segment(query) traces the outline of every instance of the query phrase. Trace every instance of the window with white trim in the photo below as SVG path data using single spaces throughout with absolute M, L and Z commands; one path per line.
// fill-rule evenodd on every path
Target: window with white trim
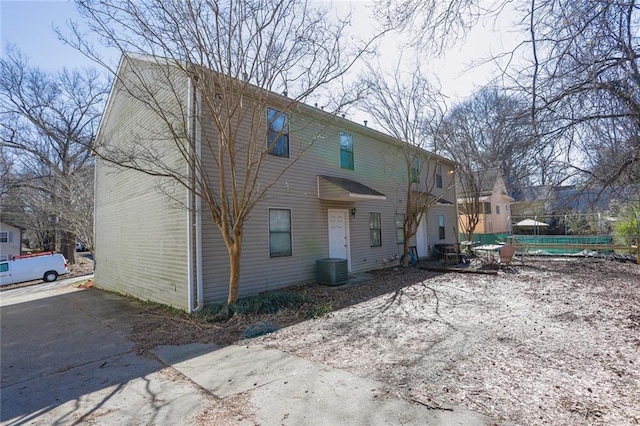
M 9 233 L 8 231 L 1 231 L 0 234 L 0 243 L 6 243 L 10 242 Z
M 403 244 L 404 242 L 404 230 L 405 214 L 401 213 L 396 213 L 395 218 L 396 222 L 397 236 L 397 243 L 399 244 Z
M 287 114 L 274 109 L 268 108 L 267 113 L 268 132 L 267 135 L 267 146 L 270 155 L 288 158 L 289 156 L 289 118 Z
M 276 257 L 281 257 L 292 256 L 292 243 L 291 220 L 291 209 L 269 209 L 269 253 L 271 258 Z
M 414 156 L 412 160 L 411 175 L 411 183 L 419 183 L 420 169 L 420 161 L 417 156 Z
M 439 239 L 441 240 L 445 239 L 446 236 L 445 231 L 445 219 L 444 215 L 438 215 L 438 221 Z
M 350 170 L 354 170 L 354 158 L 353 135 L 340 131 L 340 164 L 341 168 Z
M 371 247 L 377 247 L 382 246 L 381 237 L 381 213 L 377 212 L 369 212 L 370 222 L 370 243 Z
M 435 175 L 436 181 L 436 187 L 438 188 L 442 188 L 443 186 L 442 167 L 442 165 L 441 164 L 437 164 L 436 167 L 436 177 Z

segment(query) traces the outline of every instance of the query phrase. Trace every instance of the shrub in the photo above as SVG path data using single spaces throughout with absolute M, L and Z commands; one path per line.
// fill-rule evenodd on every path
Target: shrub
M 333 308 L 331 303 L 325 303 L 327 304 L 319 305 L 314 305 L 310 312 L 309 312 L 307 316 L 308 318 L 317 319 L 322 317 L 332 312 Z
M 280 329 L 277 325 L 267 321 L 265 322 L 259 322 L 252 324 L 245 329 L 243 333 L 243 338 L 246 339 L 257 337 L 271 333 L 276 331 Z
M 285 309 L 295 309 L 301 307 L 308 300 L 305 296 L 292 292 L 272 292 L 239 299 L 235 305 L 228 305 L 224 303 L 215 304 L 205 308 L 200 312 L 195 315 L 205 321 L 210 322 L 226 321 L 235 314 L 252 315 L 271 314 L 276 313 Z

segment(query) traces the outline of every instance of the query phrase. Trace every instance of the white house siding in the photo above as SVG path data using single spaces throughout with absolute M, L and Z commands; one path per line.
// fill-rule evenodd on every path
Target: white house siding
M 158 188 L 162 181 L 146 174 L 114 166 L 98 157 L 96 161 L 95 206 L 95 282 L 98 287 L 186 309 L 187 305 L 187 211 L 179 204 L 187 202 L 187 192 L 177 188 L 173 194 L 176 201 L 172 201 Z M 98 136 L 98 143 L 124 147 L 129 146 L 139 137 L 144 137 L 148 147 L 178 169 L 186 170 L 184 163 L 169 141 L 161 139 L 162 124 L 152 112 L 119 88 L 116 82 Z M 179 95 L 187 99 L 187 81 L 176 78 L 174 82 L 180 91 Z M 163 102 L 171 103 L 173 96 L 165 85 L 159 94 Z M 126 64 L 121 70 L 121 76 L 128 76 Z M 155 129 L 161 132 L 153 133 L 144 129 Z
M 21 254 L 21 229 L 12 225 L 5 223 L 0 222 L 0 232 L 7 232 L 7 242 L 0 242 L 0 260 L 5 260 L 10 258 Z
M 268 198 L 258 203 L 245 224 L 241 265 L 240 295 L 245 296 L 298 283 L 314 281 L 316 260 L 329 257 L 328 228 L 328 209 L 356 210 L 355 217 L 349 213 L 351 272 L 360 272 L 392 265 L 388 260 L 401 253 L 402 245 L 397 245 L 395 215 L 405 211 L 406 173 L 404 162 L 397 147 L 390 144 L 391 138 L 346 120 L 333 118 L 333 122 L 323 130 L 321 125 L 308 125 L 301 115 L 291 114 L 290 119 L 290 159 L 268 157 L 274 167 L 265 170 L 265 176 L 274 175 L 275 170 L 292 161 L 301 147 L 315 141 L 304 155 L 280 180 L 270 193 Z M 203 226 L 203 242 L 205 303 L 225 300 L 228 292 L 229 262 L 227 253 L 217 227 L 206 217 Z M 317 175 L 328 175 L 352 179 L 386 195 L 386 200 L 373 200 L 349 202 L 318 200 Z M 269 258 L 268 208 L 291 208 L 293 254 L 289 257 Z M 447 215 L 447 242 L 455 242 L 455 205 L 441 207 L 436 206 L 429 210 L 429 245 L 438 240 L 437 220 L 431 217 L 441 211 Z M 340 168 L 339 131 L 351 133 L 354 138 L 354 171 Z M 369 212 L 380 212 L 382 221 L 382 247 L 370 246 Z M 444 188 L 450 184 L 452 164 L 445 162 L 443 169 Z M 452 202 L 455 200 L 454 190 L 450 190 L 445 198 Z M 271 180 L 265 177 L 263 185 Z

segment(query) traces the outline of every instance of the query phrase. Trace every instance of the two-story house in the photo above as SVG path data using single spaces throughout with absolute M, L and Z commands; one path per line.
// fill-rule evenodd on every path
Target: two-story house
M 406 146 L 403 142 L 375 130 L 305 104 L 284 110 L 286 96 L 270 94 L 265 108 L 250 113 L 261 118 L 265 136 L 262 180 L 281 175 L 265 197 L 257 202 L 243 225 L 243 248 L 241 258 L 240 297 L 314 280 L 317 260 L 331 257 L 347 259 L 349 273 L 355 273 L 384 267 L 403 250 L 398 237 L 398 217 L 405 213 L 408 173 L 402 153 Z M 190 311 L 201 299 L 205 304 L 226 300 L 229 283 L 229 257 L 220 231 L 196 193 L 178 185 L 164 185 L 165 191 L 158 190 L 162 177 L 119 166 L 98 156 L 96 160 L 95 205 L 95 286 L 166 304 Z M 97 136 L 99 146 L 127 146 L 135 140 L 146 140 L 154 153 L 190 173 L 193 167 L 176 146 L 159 141 L 168 130 L 155 119 L 148 107 L 123 86 L 128 78 L 144 79 L 145 71 L 161 65 L 143 58 L 124 57 L 121 62 Z M 437 179 L 430 192 L 442 200 L 430 207 L 411 242 L 426 257 L 434 243 L 455 243 L 457 234 L 456 199 L 453 178 L 454 162 L 419 149 L 424 166 L 416 172 L 424 174 L 414 185 L 427 185 L 429 169 Z M 189 110 L 187 123 L 196 138 L 189 149 L 196 149 L 204 171 L 213 180 L 220 179 L 211 149 L 216 133 L 208 110 L 197 105 L 202 101 L 189 79 L 177 73 L 175 87 L 185 87 L 183 92 L 171 92 L 177 111 Z M 257 121 L 251 121 L 236 129 L 240 141 Z M 242 107 L 253 108 L 246 100 Z
M 458 192 L 458 203 L 460 207 L 459 225 L 461 230 L 466 229 L 470 219 L 469 214 L 465 214 L 465 203 L 469 204 L 469 200 L 477 197 L 479 210 L 477 213 L 478 222 L 475 228 L 474 234 L 495 234 L 511 232 L 511 204 L 514 200 L 508 195 L 504 179 L 496 169 L 478 171 L 474 174 L 477 190 L 475 193 L 470 193 Z

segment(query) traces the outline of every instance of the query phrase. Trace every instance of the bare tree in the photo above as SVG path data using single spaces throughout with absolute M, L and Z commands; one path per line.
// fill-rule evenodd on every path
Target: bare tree
M 528 183 L 530 178 L 536 171 L 532 158 L 539 149 L 538 140 L 534 138 L 529 118 L 526 113 L 527 106 L 526 101 L 515 97 L 495 87 L 486 87 L 468 99 L 453 107 L 445 119 L 440 141 L 441 147 L 446 154 L 457 161 L 470 173 L 470 178 L 478 170 L 498 169 L 505 180 L 508 192 L 516 191 Z
M 519 193 L 538 172 L 535 161 L 546 148 L 533 135 L 527 110 L 527 103 L 494 87 L 486 87 L 465 101 L 453 107 L 445 119 L 439 137 L 439 144 L 444 153 L 455 160 L 459 165 L 457 176 L 458 191 L 460 195 L 459 212 L 464 215 L 461 223 L 468 240 L 471 241 L 484 209 L 481 198 L 488 182 L 483 182 L 489 170 L 496 170 L 503 178 L 509 194 Z
M 444 105 L 443 98 L 438 89 L 431 85 L 422 72 L 417 62 L 410 72 L 402 72 L 399 65 L 391 75 L 370 67 L 365 83 L 369 89 L 369 94 L 361 100 L 364 108 L 386 132 L 405 143 L 399 148 L 399 154 L 404 160 L 404 179 L 406 203 L 403 226 L 403 244 L 404 266 L 408 266 L 409 258 L 409 240 L 416 234 L 419 223 L 430 207 L 440 200 L 448 188 L 444 188 L 437 194 L 432 193 L 437 186 L 437 175 L 440 158 L 426 149 L 435 149 L 434 141 L 444 114 Z
M 438 54 L 465 35 L 483 17 L 498 16 L 506 10 L 512 11 L 521 18 L 520 27 L 523 31 L 522 42 L 511 52 L 503 52 L 495 57 L 510 58 L 502 68 L 504 81 L 525 93 L 530 104 L 529 111 L 532 133 L 537 140 L 539 156 L 531 159 L 545 170 L 538 178 L 538 182 L 562 181 L 568 176 L 580 177 L 586 186 L 605 188 L 628 187 L 638 184 L 639 175 L 640 81 L 638 62 L 639 15 L 640 7 L 635 1 L 590 0 L 579 2 L 568 0 L 533 0 L 519 4 L 501 0 L 482 2 L 475 0 L 451 0 L 440 2 L 429 0 L 413 0 L 402 2 L 391 0 L 379 0 L 377 6 L 384 23 L 410 32 L 412 43 L 427 48 Z M 524 68 L 518 58 L 526 60 Z
M 57 73 L 47 73 L 29 65 L 26 59 L 17 50 L 10 48 L 6 57 L 0 60 L 0 112 L 3 124 L 0 143 L 4 156 L 11 159 L 13 171 L 13 185 L 28 202 L 30 210 L 24 210 L 25 215 L 35 212 L 42 216 L 38 220 L 24 219 L 32 224 L 45 222 L 47 227 L 38 231 L 59 230 L 61 235 L 61 251 L 73 264 L 77 234 L 92 235 L 92 225 L 85 222 L 81 228 L 77 226 L 77 218 L 93 211 L 92 176 L 85 171 L 92 166 L 91 147 L 106 94 L 106 81 L 95 70 L 77 71 L 63 70 Z M 82 203 L 74 202 L 82 194 Z
M 638 185 L 640 177 L 640 73 L 638 66 L 639 45 L 640 6 L 634 1 L 615 2 L 599 0 L 590 0 L 581 2 L 541 0 L 532 0 L 529 9 L 533 66 L 527 70 L 532 82 L 533 116 L 537 123 L 542 123 L 556 135 L 571 132 L 570 165 L 583 174 L 588 185 L 599 187 L 627 185 Z
M 129 147 L 114 147 L 106 138 L 97 149 L 98 158 L 115 164 L 161 178 L 165 185 L 182 187 L 206 205 L 209 217 L 217 226 L 228 252 L 230 270 L 228 304 L 233 304 L 238 300 L 240 285 L 240 262 L 245 222 L 258 202 L 265 198 L 284 174 L 309 147 L 289 151 L 288 140 L 290 134 L 302 130 L 288 116 L 303 101 L 317 100 L 329 111 L 343 110 L 353 99 L 354 93 L 337 85 L 359 57 L 371 47 L 372 40 L 361 42 L 354 38 L 346 38 L 350 17 L 336 18 L 328 9 L 302 1 L 286 0 L 244 0 L 228 2 L 209 0 L 154 0 L 134 1 L 107 0 L 103 1 L 78 1 L 77 6 L 92 31 L 110 46 L 118 49 L 127 59 L 142 54 L 147 60 L 146 67 L 153 61 L 154 74 L 145 73 L 134 58 L 125 61 L 132 78 L 116 80 L 116 85 L 151 111 L 162 125 L 155 134 L 172 145 L 182 156 L 190 171 L 168 163 L 154 153 L 143 138 L 135 139 Z M 66 41 L 98 60 L 75 25 L 74 37 Z M 193 88 L 200 112 L 193 114 L 189 97 L 183 95 L 180 79 L 188 80 Z M 192 119 L 204 127 L 200 142 L 190 130 L 194 128 Z M 161 99 L 159 89 L 172 100 L 168 103 Z M 286 163 L 276 161 L 278 156 L 290 157 Z M 216 167 L 205 167 L 210 160 Z
M 408 44 L 428 50 L 438 56 L 464 37 L 479 20 L 484 17 L 497 16 L 509 1 L 502 0 L 489 1 L 471 0 L 449 0 L 445 1 L 433 0 L 377 0 L 375 10 L 380 22 L 386 27 L 390 27 L 404 32 L 410 36 Z
M 465 166 L 459 167 L 457 172 L 458 198 L 458 203 L 459 213 L 461 216 L 458 220 L 461 225 L 462 231 L 465 235 L 467 241 L 473 241 L 473 237 L 476 228 L 480 221 L 483 205 L 480 199 L 481 198 L 482 184 L 477 172 Z

